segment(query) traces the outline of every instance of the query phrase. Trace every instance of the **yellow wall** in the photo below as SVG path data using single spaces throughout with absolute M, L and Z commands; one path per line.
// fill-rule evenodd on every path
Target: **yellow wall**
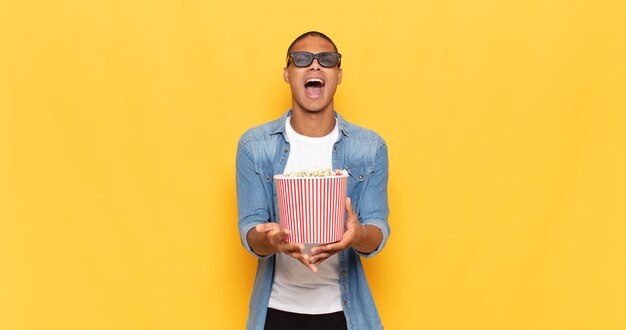
M 289 90 L 280 77 L 287 45 L 300 33 L 314 28 L 330 34 L 343 54 L 344 79 L 336 98 L 336 107 L 349 121 L 378 130 L 387 140 L 390 152 L 390 192 L 392 236 L 385 252 L 365 263 L 381 315 L 387 329 L 626 329 L 626 6 L 624 1 L 499 1 L 495 0 L 307 2 L 281 1 L 41 1 L 1 0 L 0 15 L 0 329 L 241 329 L 244 325 L 256 261 L 241 248 L 236 230 L 234 161 L 237 137 L 247 128 L 278 117 L 290 106 Z

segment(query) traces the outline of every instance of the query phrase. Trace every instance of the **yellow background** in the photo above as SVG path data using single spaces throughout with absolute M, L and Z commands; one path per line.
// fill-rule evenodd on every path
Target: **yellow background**
M 257 261 L 242 249 L 236 229 L 234 160 L 237 140 L 245 129 L 278 117 L 290 106 L 290 92 L 281 75 L 287 45 L 300 33 L 313 29 L 330 34 L 343 54 L 344 78 L 336 97 L 336 107 L 349 121 L 377 130 L 389 143 L 392 236 L 385 251 L 364 263 L 386 329 L 626 329 L 626 1 L 499 1 L 495 0 L 306 2 L 282 1 L 37 1 L 1 0 L 0 15 L 0 329 L 243 329 Z

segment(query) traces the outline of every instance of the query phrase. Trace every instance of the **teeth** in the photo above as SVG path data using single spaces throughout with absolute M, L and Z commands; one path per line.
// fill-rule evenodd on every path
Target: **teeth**
M 318 82 L 322 84 L 323 84 L 323 81 L 320 79 L 315 78 L 307 80 L 307 82 L 305 83 Z

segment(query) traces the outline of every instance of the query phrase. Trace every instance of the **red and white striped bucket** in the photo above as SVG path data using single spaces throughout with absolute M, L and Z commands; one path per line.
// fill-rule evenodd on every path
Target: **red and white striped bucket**
M 280 226 L 290 230 L 290 234 L 287 238 L 287 242 L 306 243 L 329 243 L 341 240 L 344 232 L 346 191 L 347 185 L 347 173 L 339 176 L 323 177 L 294 177 L 279 175 L 274 176 L 277 192 L 280 221 Z

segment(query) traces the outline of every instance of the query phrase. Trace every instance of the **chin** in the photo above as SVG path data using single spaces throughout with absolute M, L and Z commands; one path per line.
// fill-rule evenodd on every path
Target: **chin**
M 324 107 L 303 107 L 303 111 L 304 110 L 308 112 L 321 112 L 326 108 Z
M 304 95 L 299 95 L 299 97 L 294 97 L 292 100 L 295 105 L 299 108 L 306 112 L 315 113 L 323 112 L 330 107 L 332 112 L 332 97 L 329 98 L 326 94 L 316 99 L 312 99 Z
M 322 112 L 329 107 L 329 104 L 319 104 L 307 102 L 300 102 L 296 104 L 298 104 L 299 108 L 306 112 L 316 113 L 321 112 Z

